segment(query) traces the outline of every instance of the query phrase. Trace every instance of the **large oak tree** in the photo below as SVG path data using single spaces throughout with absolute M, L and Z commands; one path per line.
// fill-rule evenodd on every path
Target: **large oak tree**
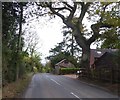
M 97 40 L 101 34 L 101 31 L 103 34 L 105 30 L 102 32 L 101 29 L 107 29 L 114 27 L 114 23 L 110 23 L 107 21 L 105 20 L 108 20 L 106 16 L 106 13 L 110 16 L 116 20 L 118 19 L 116 17 L 116 19 L 109 13 L 108 13 L 110 9 L 114 10 L 115 10 L 118 8 L 114 9 L 112 7 L 117 4 L 112 3 L 108 3 L 84 2 L 74 2 L 70 1 L 72 2 L 51 2 L 37 3 L 37 5 L 39 5 L 43 7 L 49 8 L 51 13 L 54 15 L 56 15 L 61 18 L 63 22 L 67 27 L 72 29 L 72 33 L 75 39 L 78 44 L 82 49 L 82 67 L 84 67 L 89 70 L 88 71 L 89 73 L 90 51 L 90 46 L 93 42 Z M 83 21 L 86 16 L 91 20 L 94 19 L 92 24 L 91 25 L 91 32 L 84 32 L 83 29 L 84 24 Z M 87 35 L 90 34 L 89 37 L 89 38 L 84 35 Z

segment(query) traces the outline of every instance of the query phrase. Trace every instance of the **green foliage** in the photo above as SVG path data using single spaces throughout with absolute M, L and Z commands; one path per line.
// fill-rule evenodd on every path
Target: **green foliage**
M 16 61 L 16 57 L 17 45 L 18 35 L 16 33 L 18 21 L 17 17 L 18 17 L 16 13 L 18 13 L 14 10 L 16 9 L 14 5 L 12 4 L 14 3 L 2 3 L 2 29 L 3 33 L 2 31 L 2 41 L 3 39 L 2 52 L 3 57 L 2 59 L 3 67 L 2 65 L 3 80 L 3 84 L 9 82 L 14 81 L 15 79 L 15 75 L 16 71 L 15 70 L 15 66 L 14 66 L 16 62 L 14 61 Z
M 60 68 L 60 74 L 73 74 L 80 70 L 80 68 Z
M 18 73 L 18 78 L 20 78 L 26 74 L 27 73 L 33 71 L 33 67 L 35 66 L 39 70 L 42 65 L 41 66 L 40 59 L 40 55 L 36 55 L 32 57 L 29 56 L 28 52 L 24 51 L 23 52 L 24 40 L 21 36 L 21 40 L 20 45 L 18 44 L 18 40 L 20 37 L 19 35 L 18 37 L 19 26 L 20 20 L 20 9 L 21 5 L 25 7 L 27 3 L 11 2 L 2 2 L 2 34 L 2 52 L 2 74 L 3 86 L 10 82 L 11 82 L 15 81 L 16 77 L 16 73 L 17 75 Z M 21 24 L 25 21 L 23 17 L 22 19 Z M 19 70 L 17 74 L 17 72 L 16 67 L 19 67 Z M 21 51 L 19 52 L 18 53 L 18 48 Z
M 45 72 L 49 73 L 50 72 L 52 71 L 51 62 L 47 62 L 45 66 L 44 65 Z
M 81 50 L 78 45 L 75 41 L 75 39 L 72 33 L 72 29 L 71 31 L 67 26 L 64 26 L 63 29 L 63 37 L 64 35 L 63 41 L 59 43 L 56 45 L 55 46 L 54 48 L 53 48 L 49 51 L 51 55 L 47 58 L 50 59 L 50 57 L 52 57 L 56 55 L 57 55 L 62 52 L 66 52 L 66 53 L 70 54 L 70 55 L 75 57 L 78 58 L 80 57 Z
M 42 73 L 46 73 L 46 70 L 43 66 L 42 71 Z
M 63 52 L 66 51 L 64 52 L 69 52 L 71 55 L 75 57 L 76 55 L 76 57 L 80 57 L 81 49 L 78 45 L 75 40 L 75 38 L 73 34 L 73 29 L 72 31 L 69 27 L 68 29 L 68 26 L 63 26 L 63 33 L 64 39 L 63 37 L 63 42 L 60 43 L 63 43 Z M 82 27 L 81 32 L 83 29 Z M 77 56 L 77 54 L 78 54 L 78 55 Z
M 120 35 L 116 30 L 118 29 L 115 28 L 110 30 L 109 30 L 104 33 L 101 37 L 101 41 L 102 39 L 104 41 L 101 46 L 101 48 L 107 48 L 116 49 L 120 49 Z
M 39 72 L 38 71 L 37 67 L 33 67 L 34 74 L 35 73 Z
M 102 20 L 102 23 L 107 25 L 111 25 L 112 27 L 108 29 L 109 28 L 104 27 L 106 28 L 101 29 L 101 31 L 102 29 L 101 34 L 99 38 L 101 42 L 102 40 L 102 43 L 101 48 L 105 48 L 118 49 L 120 48 L 120 36 L 119 32 L 120 28 L 120 21 L 119 8 L 119 4 L 117 1 L 116 3 L 110 2 L 101 2 L 98 7 L 99 7 L 93 14 L 93 16 L 100 16 Z
M 35 66 L 39 72 L 41 71 L 41 67 L 43 67 L 43 66 L 40 61 L 41 61 L 40 55 L 36 53 L 36 54 L 31 57 L 31 66 L 34 67 Z

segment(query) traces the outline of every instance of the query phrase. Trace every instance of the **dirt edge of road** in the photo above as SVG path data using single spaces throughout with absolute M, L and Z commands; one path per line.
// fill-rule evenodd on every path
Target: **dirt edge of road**
M 78 76 L 74 74 L 69 74 L 65 75 L 62 75 L 73 79 L 81 80 L 79 81 L 83 82 L 84 82 L 84 83 L 89 85 L 95 87 L 102 89 L 113 94 L 120 96 L 120 83 L 118 84 L 113 84 L 106 82 L 101 82 L 96 80 L 92 80 L 85 78 L 78 78 Z
M 33 73 L 29 73 L 31 74 L 28 74 L 22 78 L 17 80 L 17 81 L 9 84 L 3 88 L 2 89 L 2 98 L 19 98 L 20 97 L 22 92 L 24 91 L 26 87 L 29 83 L 33 75 Z

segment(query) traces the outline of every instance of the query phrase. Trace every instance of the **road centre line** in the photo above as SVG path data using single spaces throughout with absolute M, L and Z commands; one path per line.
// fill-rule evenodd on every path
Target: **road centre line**
M 51 79 L 52 81 L 59 85 L 61 85 L 53 79 Z
M 71 94 L 77 98 L 79 98 L 79 97 L 72 92 L 69 94 Z M 80 100 L 81 100 L 82 99 L 80 99 Z

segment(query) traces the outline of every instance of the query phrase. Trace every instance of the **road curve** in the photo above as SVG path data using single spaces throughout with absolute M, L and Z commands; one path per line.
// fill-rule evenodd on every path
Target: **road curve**
M 106 91 L 99 88 L 94 87 L 84 83 L 79 80 L 74 79 L 70 78 L 60 75 L 54 75 L 47 73 L 39 73 L 41 74 L 36 74 L 33 76 L 31 81 L 26 91 L 22 97 L 23 98 L 77 98 L 81 100 L 83 100 L 85 98 L 109 98 L 111 100 L 117 100 L 118 96 L 112 94 Z

